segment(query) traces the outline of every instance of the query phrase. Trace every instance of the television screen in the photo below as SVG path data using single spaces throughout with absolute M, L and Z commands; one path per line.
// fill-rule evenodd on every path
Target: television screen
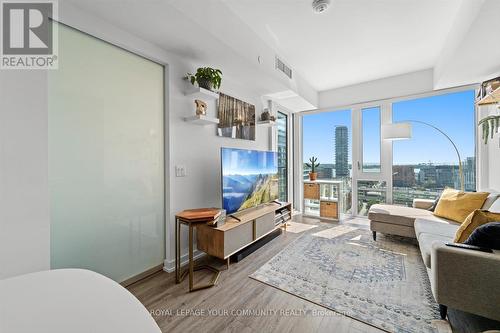
M 277 156 L 276 152 L 238 149 L 228 148 L 222 148 L 221 152 L 222 172 L 222 185 L 223 207 L 229 214 L 240 211 L 278 199 L 278 179 Z

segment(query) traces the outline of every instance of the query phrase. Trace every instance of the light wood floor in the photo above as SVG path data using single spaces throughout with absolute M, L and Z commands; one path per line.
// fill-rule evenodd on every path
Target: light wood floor
M 354 333 L 382 331 L 359 321 L 346 317 L 287 293 L 247 277 L 259 268 L 292 241 L 301 235 L 288 232 L 282 234 L 240 262 L 231 264 L 229 271 L 222 273 L 217 286 L 204 290 L 188 293 L 187 278 L 182 284 L 175 284 L 174 273 L 159 272 L 128 287 L 131 292 L 141 301 L 152 314 L 163 332 L 236 332 L 240 333 L 251 332 L 349 332 Z M 489 329 L 500 329 L 500 323 L 460 312 L 449 310 L 449 319 L 454 332 L 460 333 L 479 332 Z M 332 222 L 321 222 L 316 219 L 295 216 L 294 221 L 303 223 L 320 224 Z M 210 273 L 201 271 L 196 273 L 195 283 L 208 281 Z M 368 221 L 363 219 L 355 219 L 342 222 L 368 228 Z M 224 268 L 223 262 L 212 258 L 202 260 Z M 262 311 L 260 316 L 250 313 L 250 310 Z

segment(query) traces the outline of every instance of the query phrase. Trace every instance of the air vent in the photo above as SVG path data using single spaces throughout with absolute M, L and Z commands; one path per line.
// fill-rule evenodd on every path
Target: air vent
M 280 70 L 282 72 L 288 77 L 291 79 L 292 79 L 292 69 L 286 65 L 282 60 L 277 57 L 276 56 L 276 61 L 275 63 L 276 69 Z

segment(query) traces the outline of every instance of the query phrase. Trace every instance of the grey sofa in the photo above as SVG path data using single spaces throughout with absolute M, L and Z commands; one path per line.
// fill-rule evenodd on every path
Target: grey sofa
M 381 204 L 373 205 L 370 209 L 368 215 L 374 240 L 376 240 L 377 233 L 393 234 L 417 239 L 424 263 L 426 267 L 434 297 L 439 305 L 441 317 L 445 320 L 448 307 L 472 313 L 500 321 L 500 251 L 487 253 L 450 247 L 444 244 L 453 241 L 456 232 L 460 224 L 455 222 L 434 216 L 432 212 L 428 210 L 434 201 L 430 200 L 415 199 L 412 207 Z M 500 200 L 498 192 L 494 192 L 488 198 L 482 208 L 500 213 Z

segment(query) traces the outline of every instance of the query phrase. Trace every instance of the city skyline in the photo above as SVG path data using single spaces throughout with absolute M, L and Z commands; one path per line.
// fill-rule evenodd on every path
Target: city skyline
M 474 136 L 476 132 L 474 116 L 474 90 L 466 91 L 397 102 L 393 104 L 393 121 L 398 122 L 409 120 L 422 120 L 437 126 L 448 134 L 457 145 L 462 156 L 475 156 Z M 458 164 L 456 153 L 447 139 L 435 130 L 419 124 L 412 124 L 412 138 L 408 140 L 394 141 L 393 146 L 393 165 L 409 165 L 426 163 L 430 162 L 436 165 Z M 303 116 L 303 160 L 307 161 L 310 156 L 317 156 L 320 163 L 335 163 L 334 157 L 331 153 L 331 146 L 330 142 L 332 127 L 337 126 L 346 126 L 348 130 L 348 163 L 352 165 L 352 137 L 351 110 L 338 110 L 340 111 L 327 112 L 307 115 Z M 365 164 L 371 164 L 376 158 L 370 156 L 369 148 L 365 153 Z M 373 136 L 370 131 L 368 127 L 368 135 Z
M 392 177 L 393 185 L 392 189 L 393 197 L 393 203 L 409 206 L 412 206 L 414 198 L 436 199 L 445 187 L 460 188 L 460 182 L 457 164 L 444 164 L 440 165 L 419 163 L 421 164 L 403 165 L 393 165 L 392 171 Z M 365 214 L 369 206 L 375 202 L 385 202 L 386 185 L 386 181 L 366 181 L 358 180 L 358 184 L 363 183 L 366 188 L 362 189 L 358 185 L 358 204 L 362 206 L 362 210 Z M 344 186 L 342 199 L 346 208 L 349 204 L 351 189 L 350 182 L 352 181 L 351 177 L 334 177 L 335 171 L 335 164 L 323 164 L 318 169 L 318 179 L 331 179 L 335 178 L 344 180 Z M 466 191 L 476 191 L 476 182 L 475 157 L 466 157 L 463 161 L 464 183 L 464 187 Z M 368 191 L 372 187 L 365 185 L 372 182 L 376 186 L 384 184 L 375 191 Z M 304 179 L 308 179 L 308 172 L 306 167 L 304 167 Z

